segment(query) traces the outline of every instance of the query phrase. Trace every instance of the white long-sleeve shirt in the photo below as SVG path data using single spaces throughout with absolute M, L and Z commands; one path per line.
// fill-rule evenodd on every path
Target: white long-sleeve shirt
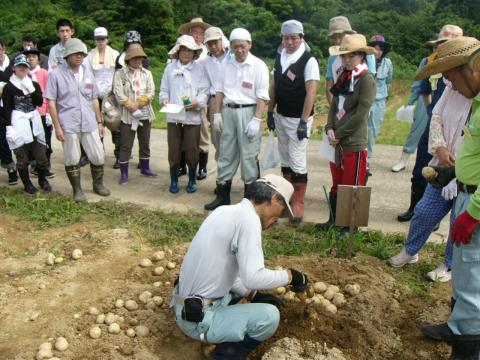
M 206 58 L 203 62 L 204 69 L 208 80 L 210 85 L 209 92 L 210 95 L 216 95 L 216 86 L 219 75 L 221 71 L 222 66 L 228 59 L 228 53 L 224 53 L 222 56 L 218 57 L 211 55 Z
M 248 199 L 243 199 L 239 204 L 220 207 L 210 214 L 203 223 L 192 241 L 182 264 L 180 272 L 179 295 L 184 296 L 198 295 L 210 299 L 223 297 L 230 291 L 243 296 L 247 294 L 249 290 L 271 289 L 288 284 L 288 274 L 286 270 L 276 271 L 265 268 L 261 237 L 261 223 L 253 205 Z
M 216 86 L 216 92 L 220 92 L 224 94 L 223 104 L 256 104 L 258 100 L 262 99 L 266 101 L 270 100 L 268 91 L 269 89 L 269 73 L 266 64 L 260 59 L 250 53 L 242 64 L 234 60 L 223 65 Z

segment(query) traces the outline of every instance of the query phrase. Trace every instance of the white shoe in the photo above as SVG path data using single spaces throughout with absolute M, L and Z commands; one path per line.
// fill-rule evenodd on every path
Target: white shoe
M 413 255 L 409 255 L 406 251 L 405 247 L 403 247 L 401 252 L 397 255 L 390 258 L 389 261 L 390 265 L 398 268 L 402 267 L 407 264 L 412 264 L 418 262 L 419 258 L 418 254 Z
M 439 267 L 432 271 L 427 273 L 426 275 L 430 280 L 440 282 L 447 282 L 451 280 L 451 272 L 443 262 Z
M 411 154 L 409 154 L 404 152 L 403 151 L 399 162 L 393 166 L 392 165 L 391 171 L 394 172 L 399 172 L 405 169 L 408 162 L 408 160 Z

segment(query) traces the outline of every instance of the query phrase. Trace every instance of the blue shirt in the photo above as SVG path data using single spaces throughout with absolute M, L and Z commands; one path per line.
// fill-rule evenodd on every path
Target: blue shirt
M 376 100 L 382 100 L 388 98 L 388 92 L 390 85 L 392 81 L 393 71 L 393 65 L 390 59 L 387 58 L 383 58 L 377 70 L 377 73 L 375 77 L 376 81 Z

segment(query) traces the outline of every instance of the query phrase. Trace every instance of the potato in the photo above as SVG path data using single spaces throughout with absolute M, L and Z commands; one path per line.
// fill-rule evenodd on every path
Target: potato
M 438 175 L 437 171 L 432 167 L 428 166 L 427 166 L 422 169 L 422 175 L 427 181 L 433 179 L 437 177 Z
M 64 262 L 64 258 L 62 257 L 56 257 L 54 261 L 55 264 L 60 264 Z
M 327 289 L 327 285 L 323 282 L 316 282 L 313 284 L 313 288 L 316 293 L 322 293 L 326 291 Z
M 313 287 L 314 286 L 309 285 L 306 290 L 306 294 L 308 298 L 312 298 L 315 294 Z
M 288 291 L 284 296 L 285 299 L 288 300 L 294 300 L 295 298 L 295 293 L 292 291 Z
M 336 293 L 333 298 L 333 304 L 339 307 L 343 306 L 346 302 L 344 295 L 341 293 Z
M 138 304 L 133 300 L 129 300 L 125 302 L 125 308 L 130 311 L 137 310 L 138 308 Z
M 152 266 L 152 261 L 149 259 L 145 258 L 141 260 L 139 264 L 140 266 L 145 268 L 148 267 Z
M 357 284 L 349 284 L 345 286 L 345 292 L 346 292 L 352 296 L 358 295 L 360 291 L 360 286 Z
M 150 310 L 154 310 L 156 308 L 156 304 L 152 301 L 150 301 L 146 304 L 146 308 Z
M 165 286 L 170 286 L 171 284 L 168 280 L 166 283 L 165 281 Z
M 154 282 L 153 285 L 154 287 L 158 287 L 162 286 L 163 283 L 161 282 Z
M 101 331 L 100 327 L 96 326 L 94 326 L 89 329 L 89 336 L 94 339 L 96 339 L 100 337 L 101 335 Z
M 71 254 L 71 258 L 74 260 L 77 260 L 81 258 L 83 254 L 83 252 L 79 249 L 74 249 Z
M 152 299 L 152 300 L 157 306 L 161 306 L 163 303 L 163 298 L 159 296 L 154 296 Z
M 119 324 L 115 323 L 111 323 L 113 324 L 110 324 L 108 328 L 108 332 L 112 334 L 119 334 L 120 332 L 120 328 Z
M 49 265 L 53 265 L 55 262 L 55 255 L 53 253 L 49 253 L 47 257 L 46 264 Z
M 99 314 L 96 319 L 96 323 L 98 324 L 102 324 L 105 323 L 105 318 L 106 318 L 104 314 Z
M 68 349 L 69 345 L 67 340 L 63 337 L 58 337 L 55 342 L 55 346 L 54 344 L 55 349 L 62 352 Z
M 331 300 L 332 300 L 335 294 L 336 293 L 332 290 L 334 289 L 328 289 L 327 287 L 327 291 L 323 294 L 324 298 L 330 301 Z
M 328 285 L 327 287 L 327 291 L 330 290 L 331 290 L 334 294 L 339 292 L 340 290 L 338 286 L 332 285 Z
M 326 310 L 331 313 L 336 314 L 337 312 L 337 308 L 334 304 L 330 304 L 326 306 Z
M 37 353 L 35 359 L 38 360 L 47 359 L 51 359 L 53 355 L 52 350 L 50 349 L 40 349 Z
M 150 300 L 152 296 L 152 293 L 149 291 L 144 291 L 139 295 L 139 299 L 143 304 L 147 304 Z
M 42 343 L 39 347 L 39 350 L 46 349 L 52 350 L 53 348 L 52 344 L 49 342 L 44 342 L 46 343 Z
M 135 329 L 135 332 L 138 337 L 144 337 L 149 335 L 149 329 L 145 326 L 141 325 L 137 325 Z
M 115 307 L 119 309 L 124 307 L 124 301 L 122 299 L 118 299 L 117 301 L 116 299 L 115 306 Z
M 176 266 L 175 262 L 168 262 L 166 266 L 167 268 L 167 269 L 171 270 L 175 268 Z
M 116 315 L 116 322 L 119 323 L 119 324 L 124 322 L 125 321 L 124 317 Z
M 160 275 L 164 273 L 164 268 L 161 266 L 157 267 L 155 267 L 153 271 L 153 274 L 156 275 Z
M 311 298 L 314 303 L 317 304 L 321 304 L 321 300 L 324 299 L 323 296 L 315 295 L 315 296 Z
M 110 325 L 116 321 L 116 317 L 115 314 L 111 313 L 107 313 L 109 314 L 106 314 L 105 319 L 105 323 L 106 325 Z
M 130 328 L 126 330 L 126 334 L 127 336 L 132 338 L 136 336 L 135 330 L 132 328 Z
M 89 307 L 88 309 L 88 313 L 91 315 L 98 315 L 99 313 L 98 309 L 95 307 Z
M 153 254 L 152 259 L 154 261 L 159 261 L 164 259 L 165 257 L 165 252 L 163 251 L 158 251 Z
M 307 299 L 307 295 L 306 292 L 298 292 L 300 293 L 296 293 L 296 296 L 299 300 L 304 301 Z
M 279 287 L 275 289 L 275 293 L 278 295 L 282 295 L 286 293 L 286 288 L 284 287 Z

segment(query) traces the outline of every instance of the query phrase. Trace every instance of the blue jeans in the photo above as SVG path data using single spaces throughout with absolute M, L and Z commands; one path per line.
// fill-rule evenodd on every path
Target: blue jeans
M 376 140 L 380 132 L 381 126 L 383 122 L 386 106 L 386 99 L 380 99 L 374 101 L 371 108 L 368 120 L 368 159 L 369 163 L 373 156 L 373 148 L 376 142 Z

